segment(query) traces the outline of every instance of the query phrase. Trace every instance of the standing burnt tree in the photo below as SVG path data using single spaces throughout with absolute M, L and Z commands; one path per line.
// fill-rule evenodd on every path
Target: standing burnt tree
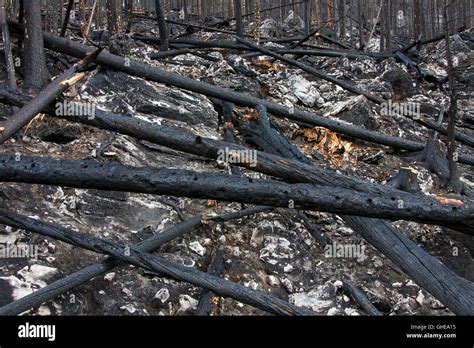
M 107 23 L 108 29 L 112 34 L 116 34 L 120 32 L 121 28 L 121 1 L 119 0 L 107 0 Z
M 346 3 L 345 5 L 346 0 L 339 0 L 338 5 L 339 28 L 339 37 L 341 42 L 345 41 L 346 27 L 346 22 L 345 24 L 346 16 Z
M 133 0 L 126 0 L 127 18 L 127 23 L 126 32 L 129 33 L 130 33 L 132 29 L 133 19 Z
M 16 89 L 15 69 L 12 55 L 11 46 L 11 41 L 7 21 L 7 17 L 5 5 L 5 0 L 0 0 L 0 25 L 1 27 L 4 46 L 5 58 L 5 63 L 8 79 L 8 83 L 11 88 Z
M 69 0 L 67 6 L 64 20 L 61 31 L 60 36 L 62 37 L 65 35 L 69 21 L 73 5 L 74 4 L 74 0 Z
M 166 51 L 169 50 L 169 36 L 168 27 L 165 19 L 164 8 L 163 0 L 155 0 L 155 7 L 157 19 L 160 35 L 161 42 L 161 46 L 160 47 L 162 51 Z
M 236 26 L 237 36 L 242 37 L 244 37 L 243 23 L 242 18 L 242 4 L 241 0 L 234 0 L 235 14 L 236 22 Z
M 414 0 L 413 3 L 414 10 L 413 11 L 413 31 L 415 40 L 417 40 L 421 39 L 422 32 L 421 23 L 422 10 L 421 7 L 421 0 Z
M 48 79 L 49 75 L 46 64 L 43 39 L 41 17 L 41 2 L 36 0 L 24 0 L 24 43 L 24 52 L 23 56 L 24 62 L 25 84 L 24 86 L 25 90 L 39 91 Z
M 452 55 L 450 45 L 450 36 L 449 23 L 452 19 L 448 15 L 449 7 L 454 6 L 452 1 L 444 0 L 443 7 L 443 16 L 446 52 L 448 76 L 450 105 L 448 111 L 449 121 L 448 126 L 447 149 L 447 157 L 449 165 L 450 176 L 449 181 L 449 188 L 456 193 L 460 193 L 462 190 L 462 185 L 459 174 L 456 157 L 455 128 L 458 107 L 457 104 L 457 95 L 455 83 L 454 71 Z
M 305 30 L 305 35 L 309 35 L 309 34 L 311 30 L 311 13 L 310 6 L 311 8 L 310 0 L 305 0 L 303 12 L 303 16 L 305 25 L 304 32 Z

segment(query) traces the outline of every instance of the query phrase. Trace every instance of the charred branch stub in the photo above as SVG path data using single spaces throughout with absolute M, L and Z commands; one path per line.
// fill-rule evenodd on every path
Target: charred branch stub
M 94 61 L 101 50 L 100 49 L 90 53 L 82 60 L 75 64 L 55 79 L 42 90 L 39 94 L 2 124 L 0 128 L 0 144 L 4 143 L 8 139 L 28 123 L 49 104 L 70 87 L 80 81 L 86 74 L 86 70 Z

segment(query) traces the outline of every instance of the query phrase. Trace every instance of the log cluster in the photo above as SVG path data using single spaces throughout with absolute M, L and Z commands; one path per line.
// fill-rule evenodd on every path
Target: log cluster
M 195 216 L 164 232 L 131 246 L 115 243 L 0 208 L 0 224 L 23 229 L 101 254 L 108 255 L 107 259 L 89 266 L 54 282 L 21 299 L 0 308 L 0 315 L 14 315 L 22 313 L 116 267 L 131 264 L 156 274 L 191 283 L 204 289 L 196 315 L 207 315 L 211 311 L 210 300 L 215 295 L 229 297 L 277 315 L 314 315 L 312 311 L 294 305 L 268 293 L 251 289 L 221 277 L 224 257 L 222 248 L 216 246 L 207 273 L 182 266 L 150 253 L 160 246 L 191 231 L 206 221 L 221 223 L 280 208 L 297 210 L 297 215 L 321 248 L 330 243 L 310 218 L 308 211 L 325 212 L 339 215 L 346 224 L 453 312 L 462 315 L 474 315 L 474 285 L 445 266 L 398 230 L 391 222 L 401 220 L 444 227 L 474 236 L 474 202 L 470 196 L 452 195 L 426 195 L 420 192 L 416 176 L 409 168 L 403 168 L 384 185 L 340 173 L 308 157 L 273 126 L 271 117 L 285 118 L 304 125 L 322 127 L 354 139 L 384 146 L 416 156 L 447 181 L 449 172 L 435 143 L 436 136 L 425 143 L 378 132 L 195 80 L 134 60 L 48 33 L 43 33 L 45 47 L 53 51 L 82 59 L 53 80 L 34 97 L 16 91 L 14 85 L 0 86 L 0 102 L 20 108 L 0 126 L 0 144 L 7 141 L 39 113 L 133 137 L 183 153 L 218 160 L 221 151 L 226 148 L 234 157 L 243 152 L 255 151 L 255 162 L 241 160 L 229 164 L 230 174 L 200 172 L 146 166 L 133 167 L 115 163 L 86 160 L 73 160 L 0 153 L 0 182 L 46 185 L 173 196 L 242 203 L 251 206 L 240 211 L 211 217 Z M 62 116 L 55 113 L 53 102 L 62 99 L 67 88 L 80 81 L 95 64 L 145 79 L 201 94 L 211 98 L 222 120 L 223 140 L 210 139 L 178 128 L 161 126 L 130 115 L 121 115 L 97 109 L 93 118 L 83 114 Z M 269 49 L 246 39 L 241 27 L 235 41 L 216 40 L 204 42 L 181 37 L 169 39 L 166 35 L 159 38 L 135 35 L 134 39 L 162 46 L 152 59 L 166 59 L 180 54 L 193 53 L 211 61 L 216 59 L 201 52 L 219 49 L 263 54 L 342 88 L 377 104 L 383 103 L 384 99 L 287 56 L 301 57 L 307 55 L 330 57 L 397 59 L 415 71 L 418 78 L 437 79 L 424 73 L 408 55 L 414 44 L 395 52 L 375 54 L 355 50 L 350 46 L 314 31 L 304 36 L 280 41 L 291 44 L 286 49 Z M 370 315 L 381 315 L 362 291 L 345 281 L 342 288 Z M 198 30 L 214 31 L 234 35 L 229 31 L 164 19 L 162 8 L 157 8 L 161 34 L 167 30 L 164 22 Z M 306 42 L 314 35 L 342 49 L 303 49 Z M 236 106 L 255 108 L 257 118 L 235 122 Z M 448 132 L 440 124 L 424 118 L 413 118 L 419 123 L 445 136 Z M 234 143 L 234 126 L 258 151 Z M 243 169 L 269 175 L 271 179 L 256 179 L 240 176 Z M 472 148 L 474 141 L 468 134 L 458 133 L 455 140 Z M 474 157 L 462 154 L 457 157 L 460 163 L 474 165 Z M 18 24 L 13 22 L 9 24 L 13 35 L 19 35 L 23 32 Z M 72 0 L 70 0 L 61 36 L 66 32 Z

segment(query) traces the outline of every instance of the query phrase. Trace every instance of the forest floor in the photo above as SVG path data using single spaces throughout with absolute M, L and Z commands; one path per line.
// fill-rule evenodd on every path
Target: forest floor
M 299 306 L 305 306 L 322 315 L 366 315 L 342 288 L 341 280 L 348 281 L 365 292 L 373 304 L 386 315 L 445 315 L 452 314 L 442 304 L 412 281 L 396 266 L 344 224 L 337 215 L 308 212 L 309 216 L 333 245 L 359 246 L 363 252 L 357 257 L 334 257 L 318 246 L 293 209 L 278 209 L 223 224 L 211 222 L 161 247 L 157 253 L 178 263 L 205 271 L 214 244 L 224 247 L 224 277 L 252 288 L 270 292 Z M 242 59 L 237 51 L 223 50 L 209 54 L 219 59 L 216 63 L 190 54 L 159 61 L 148 58 L 159 49 L 123 34 L 108 41 L 110 51 L 195 79 L 345 121 L 388 134 L 426 143 L 431 131 L 402 116 L 384 115 L 382 107 L 278 61 L 274 62 L 262 56 L 256 60 Z M 241 204 L 130 193 L 64 188 L 43 185 L 3 184 L 0 205 L 15 211 L 117 242 L 133 244 L 180 222 L 177 206 L 185 217 L 235 211 Z M 144 165 L 194 170 L 201 172 L 229 172 L 227 168 L 212 161 L 174 151 L 129 137 L 51 117 L 38 117 L 19 136 L 3 145 L 4 152 L 69 159 L 94 159 L 136 166 Z M 203 290 L 187 283 L 153 275 L 130 266 L 118 268 L 28 312 L 29 315 L 193 315 Z M 223 129 L 211 101 L 203 96 L 100 67 L 68 94 L 73 100 L 93 103 L 99 108 L 129 115 L 158 124 L 179 127 L 210 138 L 223 139 Z M 342 173 L 384 184 L 403 167 L 410 167 L 417 175 L 421 190 L 426 193 L 444 193 L 439 178 L 414 157 L 394 152 L 387 148 L 341 136 L 323 129 L 303 127 L 289 120 L 272 118 L 272 124 L 310 158 L 322 154 L 325 162 Z M 1 239 L 12 244 L 38 246 L 38 259 L 9 258 L 0 260 L 0 306 L 103 258 L 96 254 L 20 230 L 0 231 Z M 367 57 L 357 59 L 316 57 L 301 60 L 330 74 L 388 98 L 396 98 L 399 91 L 410 91 L 404 103 L 419 103 L 423 116 L 435 120 L 439 117 L 433 110 L 449 107 L 448 93 L 424 80 L 417 89 L 406 66 L 392 58 L 381 61 Z M 407 236 L 462 277 L 474 282 L 473 238 L 445 228 L 397 220 L 394 225 Z M 419 66 L 446 77 L 443 41 L 424 46 L 420 54 Z M 214 315 L 263 315 L 267 313 L 228 298 L 215 298 Z M 459 93 L 460 122 L 472 116 L 474 108 L 472 94 L 473 71 L 460 71 L 469 82 Z M 456 67 L 472 61 L 474 43 L 454 35 Z M 47 51 L 49 68 L 54 75 L 74 63 L 73 58 Z M 471 166 L 460 165 L 461 179 L 467 188 L 474 189 L 474 173 Z M 134 27 L 136 33 L 156 37 L 158 30 L 151 21 L 144 21 Z M 393 85 L 383 77 L 393 71 L 410 77 L 407 85 Z M 198 32 L 192 37 L 200 40 L 231 39 L 230 35 Z M 235 130 L 235 143 L 244 144 L 247 140 Z M 11 114 L 11 108 L 1 105 L 1 115 Z M 280 36 L 289 36 L 282 27 L 274 26 Z M 472 148 L 461 146 L 462 153 L 474 155 Z M 252 109 L 236 107 L 244 115 L 251 115 Z M 264 177 L 244 170 L 242 176 Z M 368 46 L 375 49 L 375 40 Z

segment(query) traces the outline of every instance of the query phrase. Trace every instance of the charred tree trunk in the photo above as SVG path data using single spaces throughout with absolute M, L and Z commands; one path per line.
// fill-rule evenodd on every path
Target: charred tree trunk
M 421 40 L 422 31 L 421 24 L 422 9 L 421 8 L 421 0 L 413 0 L 413 5 L 414 9 L 413 16 L 413 27 L 414 39 L 417 40 Z
M 279 117 L 285 117 L 303 123 L 327 128 L 333 131 L 352 137 L 396 148 L 411 151 L 419 151 L 424 149 L 425 144 L 368 130 L 342 122 L 336 121 L 307 112 L 296 109 L 291 109 L 286 106 L 250 96 L 198 81 L 172 73 L 132 60 L 126 65 L 126 59 L 103 51 L 97 58 L 96 63 L 153 81 L 162 83 L 227 101 L 243 106 L 254 107 L 259 104 L 263 104 L 272 115 Z M 45 43 L 48 48 L 80 58 L 84 57 L 92 48 L 92 47 L 44 33 Z M 459 155 L 459 162 L 474 165 L 474 157 L 467 155 Z
M 311 15 L 310 4 L 310 0 L 305 0 L 304 5 L 303 12 L 303 16 L 305 27 L 304 29 L 305 35 L 309 35 L 311 30 Z
M 0 24 L 2 32 L 2 36 L 3 40 L 5 57 L 7 77 L 8 77 L 8 82 L 9 86 L 13 89 L 17 88 L 14 63 L 12 53 L 12 48 L 11 41 L 7 19 L 7 15 L 5 5 L 5 0 L 0 0 Z
M 129 33 L 130 33 L 132 29 L 133 19 L 133 0 L 126 0 L 127 18 L 127 25 L 126 32 Z
M 385 21 L 384 26 L 385 40 L 385 50 L 387 51 L 391 51 L 392 47 L 391 43 L 392 37 L 391 33 L 392 29 L 391 23 L 392 19 L 392 13 L 391 8 L 392 4 L 392 0 L 386 0 L 385 7 Z
M 182 280 L 211 290 L 223 296 L 228 296 L 266 311 L 280 315 L 314 315 L 315 313 L 308 309 L 298 307 L 265 292 L 251 289 L 237 283 L 221 278 L 207 274 L 198 270 L 180 265 L 161 257 L 155 256 L 135 248 L 131 248 L 127 245 L 117 244 L 86 234 L 81 233 L 10 212 L 2 209 L 0 213 L 0 221 L 5 224 L 19 228 L 23 228 L 48 237 L 57 239 L 66 243 L 99 253 L 112 256 L 117 261 L 122 261 L 145 269 L 154 273 L 165 274 L 175 279 Z
M 20 160 L 14 156 L 0 155 L 3 166 L 0 170 L 0 180 L 7 182 L 22 182 L 80 188 L 132 192 L 226 201 L 288 208 L 292 203 L 295 208 L 366 217 L 398 220 L 400 219 L 450 227 L 462 226 L 466 233 L 474 235 L 472 226 L 474 219 L 474 203 L 466 198 L 432 197 L 399 191 L 389 196 L 368 193 L 334 187 L 306 184 L 290 184 L 274 180 L 257 180 L 220 174 L 176 170 L 148 167 L 136 168 L 113 163 L 105 165 L 94 161 L 55 160 L 47 158 L 22 156 Z M 251 169 L 254 163 L 245 158 L 246 154 L 230 151 L 229 155 L 237 161 L 245 162 Z
M 155 5 L 157 20 L 158 23 L 161 42 L 161 48 L 160 46 L 161 51 L 165 51 L 169 50 L 169 33 L 167 24 L 165 18 L 164 10 L 163 5 L 161 0 L 155 0 Z
M 446 54 L 449 85 L 449 91 L 450 105 L 448 112 L 449 120 L 447 133 L 447 154 L 450 176 L 448 185 L 450 189 L 457 193 L 462 192 L 462 184 L 460 180 L 459 172 L 457 164 L 456 144 L 455 140 L 456 136 L 455 131 L 455 126 L 458 112 L 457 99 L 452 54 L 450 44 L 449 24 L 450 17 L 448 17 L 448 0 L 444 0 L 444 7 L 443 11 L 445 36 Z M 451 0 L 450 6 L 454 6 L 454 4 Z
M 474 307 L 473 288 L 472 284 L 455 274 L 385 221 L 376 219 L 359 218 L 346 216 L 345 221 L 368 241 L 381 251 L 412 278 L 445 304 L 457 314 L 471 314 Z M 108 117 L 106 112 L 98 112 L 95 118 L 91 119 L 83 115 L 79 118 L 87 124 L 117 131 L 179 150 L 204 155 L 210 158 L 217 158 L 219 149 L 228 146 L 236 150 L 245 150 L 245 148 L 231 145 L 185 133 L 181 130 L 175 130 L 138 120 L 134 120 L 129 117 L 121 116 L 121 121 L 117 122 L 118 114 Z M 335 185 L 369 192 L 382 193 L 386 196 L 390 196 L 394 192 L 360 179 L 347 177 L 337 173 L 315 166 L 308 166 L 290 159 L 286 160 L 267 154 L 258 152 L 258 166 L 254 169 L 272 176 L 280 177 L 293 182 L 308 182 L 326 185 Z
M 365 45 L 364 35 L 363 20 L 363 9 L 362 11 L 363 2 L 361 1 L 357 1 L 358 19 L 358 24 L 359 44 L 359 50 L 363 50 Z
M 97 53 L 91 54 L 82 61 L 79 62 L 55 79 L 39 93 L 37 97 L 32 100 L 7 120 L 0 128 L 0 144 L 3 143 L 19 130 L 28 123 L 50 103 L 53 101 L 62 93 L 85 76 L 84 70 L 95 58 L 100 51 L 95 52 Z
M 24 54 L 25 80 L 25 90 L 30 90 L 39 91 L 49 78 L 49 74 L 46 63 L 42 31 L 41 14 L 41 2 L 36 0 L 24 0 L 25 12 L 25 32 L 24 43 L 25 41 Z
M 101 12 L 102 14 L 102 1 L 99 0 L 94 16 L 95 26 L 96 30 L 100 30 L 102 23 Z
M 60 35 L 62 37 L 64 37 L 66 32 L 70 17 L 72 9 L 74 2 L 74 0 L 69 0 L 67 6 L 64 20 Z
M 27 310 L 38 306 L 88 281 L 89 280 L 117 267 L 123 266 L 126 264 L 109 257 L 106 260 L 98 262 L 84 268 L 33 292 L 33 293 L 25 296 L 0 308 L 0 316 L 5 315 L 19 315 Z M 207 221 L 204 216 L 195 216 L 177 225 L 143 241 L 137 244 L 133 245 L 133 248 L 145 252 L 150 252 L 158 248 L 162 245 L 174 239 L 181 237 L 190 232 L 202 224 L 202 221 Z M 264 211 L 264 209 L 252 207 L 244 210 L 216 216 L 208 220 L 219 222 L 223 222 L 238 219 Z
M 346 22 L 345 24 L 346 18 L 346 3 L 345 5 L 346 0 L 339 0 L 338 7 L 339 27 L 339 41 L 343 42 L 345 41 L 346 27 Z
M 244 33 L 242 17 L 242 5 L 241 0 L 234 0 L 235 13 L 236 23 L 236 28 L 237 36 L 242 37 L 244 37 Z
M 116 34 L 120 32 L 121 28 L 121 1 L 119 0 L 107 0 L 107 23 L 108 29 L 112 34 Z

